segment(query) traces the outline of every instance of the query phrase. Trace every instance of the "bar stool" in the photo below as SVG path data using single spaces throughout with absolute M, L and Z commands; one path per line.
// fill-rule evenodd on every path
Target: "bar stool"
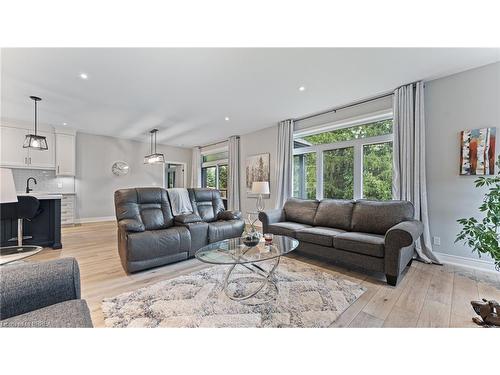
M 32 239 L 32 236 L 23 236 L 23 222 L 26 218 L 26 220 L 30 221 L 41 213 L 40 204 L 39 200 L 35 197 L 31 196 L 17 196 L 18 200 L 17 204 L 12 204 L 7 213 L 11 215 L 10 219 L 17 219 L 18 227 L 17 236 L 8 240 L 11 241 L 17 241 L 18 246 L 23 246 L 23 240 Z

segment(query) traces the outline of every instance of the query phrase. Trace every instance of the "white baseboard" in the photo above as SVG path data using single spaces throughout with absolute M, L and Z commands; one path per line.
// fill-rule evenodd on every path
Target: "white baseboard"
M 98 222 L 115 221 L 117 217 L 113 216 L 109 216 L 107 217 L 93 217 L 85 218 L 75 219 L 75 223 L 79 224 L 88 223 Z
M 490 261 L 459 256 L 442 253 L 438 252 L 434 252 L 435 254 L 442 263 L 461 266 L 469 268 L 476 269 L 482 271 L 492 272 L 499 273 L 495 269 L 495 264 Z

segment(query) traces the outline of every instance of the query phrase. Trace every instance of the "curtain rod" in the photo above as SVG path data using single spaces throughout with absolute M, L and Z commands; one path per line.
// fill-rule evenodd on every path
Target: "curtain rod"
M 209 144 L 208 144 L 201 146 L 196 146 L 201 149 L 201 148 L 208 147 L 220 144 L 227 142 L 228 142 L 228 139 L 221 141 Z M 239 137 L 241 136 L 236 136 L 237 139 L 241 138 Z
M 348 104 L 326 110 L 301 117 L 293 119 L 293 121 L 301 121 L 318 116 L 326 114 L 340 110 L 348 108 L 366 103 L 377 100 L 387 97 L 392 96 L 394 93 L 395 88 L 393 91 L 381 94 Z M 397 87 L 396 89 L 400 88 L 400 87 L 420 82 L 422 81 L 416 81 Z

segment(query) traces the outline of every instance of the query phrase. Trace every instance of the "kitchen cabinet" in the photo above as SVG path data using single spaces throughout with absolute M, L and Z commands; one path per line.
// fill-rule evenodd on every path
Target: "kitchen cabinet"
M 61 224 L 64 225 L 70 225 L 74 224 L 74 212 L 75 198 L 74 194 L 62 194 L 61 205 Z
M 75 155 L 76 151 L 75 142 L 75 136 L 70 134 L 57 133 L 55 134 L 56 166 L 56 176 L 75 176 L 76 169 L 75 162 Z
M 26 134 L 29 134 L 30 130 L 26 129 L 10 127 L 0 127 L 0 143 L 1 147 L 0 160 L 1 167 L 21 168 L 40 169 L 55 169 L 55 150 L 54 133 L 39 131 L 38 134 L 46 137 L 48 149 L 43 151 L 27 148 L 22 148 Z

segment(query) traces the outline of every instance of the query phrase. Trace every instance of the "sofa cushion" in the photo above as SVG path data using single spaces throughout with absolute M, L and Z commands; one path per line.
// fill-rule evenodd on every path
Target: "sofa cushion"
M 312 227 L 310 225 L 293 222 L 279 222 L 268 225 L 267 232 L 278 235 L 283 235 L 296 238 L 296 231 Z
M 284 209 L 286 220 L 290 222 L 295 222 L 310 225 L 314 225 L 314 220 L 316 213 L 318 207 L 319 201 L 315 200 L 305 200 L 293 198 L 289 198 L 284 205 Z
M 301 229 L 296 232 L 296 238 L 300 241 L 316 244 L 329 247 L 333 247 L 333 238 L 338 235 L 345 232 L 345 230 L 325 227 L 310 227 L 312 228 Z
M 360 200 L 355 202 L 352 218 L 351 231 L 380 234 L 384 234 L 392 227 L 400 222 L 413 219 L 414 215 L 414 208 L 411 202 L 394 200 L 390 201 L 378 201 Z
M 85 300 L 78 299 L 74 300 L 69 300 L 19 315 L 0 321 L 0 327 L 38 327 L 61 328 L 89 328 L 93 327 L 92 322 L 87 304 Z
M 142 232 L 129 233 L 127 242 L 128 261 L 139 261 L 152 259 L 189 251 L 191 244 L 191 239 L 189 231 L 185 226 L 178 226 L 165 229 Z
M 208 222 L 216 221 L 219 213 L 225 210 L 223 202 L 219 190 L 212 189 L 206 188 L 189 188 L 188 191 L 194 213 L 199 215 L 203 221 Z
M 335 248 L 371 256 L 383 258 L 385 253 L 384 248 L 384 236 L 370 233 L 350 232 L 345 232 L 334 237 L 333 244 Z
M 211 243 L 231 238 L 240 237 L 243 232 L 245 224 L 243 220 L 226 220 L 224 221 L 217 221 L 208 223 L 208 237 L 209 243 Z
M 324 199 L 319 204 L 314 221 L 314 225 L 318 226 L 342 229 L 345 230 L 350 230 L 351 226 L 352 213 L 354 206 L 354 201 L 350 200 L 330 199 Z

